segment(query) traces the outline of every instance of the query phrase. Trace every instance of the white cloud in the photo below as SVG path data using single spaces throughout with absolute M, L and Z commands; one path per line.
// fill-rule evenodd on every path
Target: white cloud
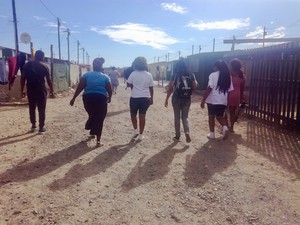
M 49 27 L 53 27 L 57 28 L 57 23 L 52 22 L 48 22 L 43 26 Z M 64 26 L 65 25 L 60 25 L 60 30 L 65 30 L 68 28 Z
M 191 22 L 185 27 L 188 27 L 200 30 L 211 30 L 215 29 L 232 30 L 248 27 L 250 24 L 250 18 L 243 19 L 239 18 L 234 18 L 232 19 L 220 21 L 209 22 L 199 21 L 195 22 Z
M 189 11 L 184 7 L 180 6 L 175 3 L 162 3 L 161 5 L 164 10 L 167 10 L 172 11 L 176 13 L 183 14 L 187 13 Z
M 268 34 L 267 32 L 266 38 L 281 38 L 285 37 L 285 29 L 287 28 L 283 27 L 278 27 L 280 28 L 276 28 L 273 33 Z
M 180 41 L 169 36 L 164 32 L 156 28 L 149 27 L 145 25 L 141 24 L 129 23 L 125 23 L 127 24 L 109 26 L 103 29 L 93 27 L 92 26 L 90 30 L 102 35 L 106 35 L 114 41 L 126 44 L 133 44 L 150 46 L 157 49 L 166 49 L 167 45 L 174 44 Z
M 262 38 L 263 36 L 263 27 L 259 26 L 260 27 L 256 27 L 255 31 L 250 32 L 247 34 L 246 35 L 247 38 Z
M 39 21 L 42 21 L 40 20 L 44 21 L 47 19 L 39 16 L 33 16 L 33 18 Z
M 276 28 L 273 32 L 266 30 L 267 34 L 266 34 L 265 38 L 280 38 L 285 37 L 285 27 L 278 27 L 280 28 Z M 246 35 L 247 38 L 254 38 L 252 39 L 259 38 L 263 38 L 263 36 L 264 28 L 260 26 L 258 27 L 256 27 L 255 31 L 250 32 L 247 34 Z

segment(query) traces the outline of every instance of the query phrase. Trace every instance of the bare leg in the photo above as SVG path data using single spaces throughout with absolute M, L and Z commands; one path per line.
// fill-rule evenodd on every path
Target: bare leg
M 137 118 L 135 114 L 131 114 L 131 118 L 132 124 L 134 129 L 137 129 Z
M 209 116 L 209 126 L 210 132 L 214 132 L 215 124 L 215 117 L 213 116 Z
M 226 126 L 226 121 L 225 117 L 216 117 L 216 118 L 222 127 L 225 126 Z
M 139 114 L 139 120 L 140 130 L 140 134 L 144 134 L 143 133 L 145 126 L 145 116 L 147 115 L 143 114 Z
M 230 125 L 231 123 L 230 130 L 232 132 L 234 132 L 234 123 L 236 122 L 237 118 L 235 113 L 236 109 L 236 108 L 235 106 L 231 106 L 229 107 L 230 117 Z
M 222 117 L 216 117 L 218 121 L 221 125 L 222 126 L 223 140 L 226 140 L 228 137 L 228 127 L 227 127 L 225 118 L 224 116 Z

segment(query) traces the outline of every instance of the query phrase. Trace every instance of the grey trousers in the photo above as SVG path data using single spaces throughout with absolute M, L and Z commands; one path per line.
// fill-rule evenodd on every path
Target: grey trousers
M 177 96 L 173 94 L 172 97 L 172 104 L 174 112 L 174 118 L 175 132 L 175 136 L 179 138 L 181 134 L 180 131 L 180 117 L 183 125 L 184 133 L 189 133 L 189 129 L 188 116 L 191 103 L 191 99 L 189 98 L 180 98 Z

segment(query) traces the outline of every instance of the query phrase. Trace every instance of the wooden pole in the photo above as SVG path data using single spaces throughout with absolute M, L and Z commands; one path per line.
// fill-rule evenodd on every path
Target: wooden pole
M 80 45 L 79 41 L 77 41 L 77 63 L 79 66 L 79 45 Z
M 52 82 L 53 82 L 54 77 L 53 70 L 53 46 L 51 43 L 50 49 L 51 53 L 50 68 L 51 69 L 50 74 Z
M 16 56 L 17 56 L 19 52 L 18 37 L 17 21 L 16 12 L 15 4 L 15 0 L 12 0 L 13 17 L 14 28 L 15 34 L 15 46 Z
M 57 18 L 57 22 L 58 32 L 58 43 L 59 55 L 59 59 L 61 59 L 61 53 L 60 38 L 60 22 L 59 18 Z

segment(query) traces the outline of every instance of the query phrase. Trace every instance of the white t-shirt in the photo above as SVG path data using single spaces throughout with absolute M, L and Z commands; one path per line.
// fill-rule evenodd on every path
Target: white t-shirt
M 152 74 L 146 71 L 133 71 L 130 75 L 127 81 L 128 83 L 133 85 L 131 96 L 133 98 L 149 98 L 151 97 L 149 87 L 153 87 L 154 83 L 153 84 L 153 79 Z
M 206 104 L 207 103 L 215 105 L 226 105 L 227 107 L 228 96 L 228 92 L 229 92 L 235 89 L 233 87 L 232 80 L 229 90 L 224 94 L 223 92 L 219 92 L 219 89 L 216 89 L 219 77 L 219 71 L 217 71 L 210 74 L 209 79 L 208 86 L 212 89 L 209 95 L 206 100 Z

